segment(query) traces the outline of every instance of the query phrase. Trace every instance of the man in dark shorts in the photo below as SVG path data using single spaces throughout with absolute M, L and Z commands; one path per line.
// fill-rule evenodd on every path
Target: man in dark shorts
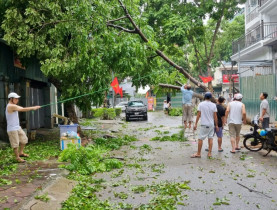
M 226 110 L 223 105 L 225 102 L 225 98 L 221 96 L 218 98 L 217 107 L 218 128 L 219 127 L 218 133 L 215 129 L 216 136 L 217 134 L 218 142 L 218 152 L 223 152 L 222 145 L 223 130 L 225 122 L 225 112 Z
M 270 117 L 269 110 L 269 104 L 267 100 L 268 94 L 265 92 L 264 92 L 260 94 L 260 98 L 261 102 L 260 107 L 260 117 L 259 119 L 262 124 L 262 128 L 264 129 L 269 128 Z

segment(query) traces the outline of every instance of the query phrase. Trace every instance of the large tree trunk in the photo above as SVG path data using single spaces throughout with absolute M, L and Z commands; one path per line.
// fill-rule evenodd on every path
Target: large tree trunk
M 182 87 L 168 84 L 164 84 L 160 83 L 159 86 L 165 88 L 175 89 L 180 91 L 180 88 Z M 204 99 L 203 95 L 199 94 L 194 92 L 193 97 L 200 98 L 198 99 L 204 100 Z
M 71 102 L 67 102 L 63 105 L 65 105 L 65 110 L 66 110 L 68 114 L 68 118 L 75 124 L 79 124 L 79 123 L 76 112 L 75 113 L 74 104 Z M 56 87 L 59 92 L 62 92 L 61 85 L 61 84 L 60 80 L 57 79 L 51 76 L 48 76 L 49 82 L 53 84 Z M 83 137 L 84 137 L 83 133 L 80 126 L 78 126 L 78 132 L 82 138 Z

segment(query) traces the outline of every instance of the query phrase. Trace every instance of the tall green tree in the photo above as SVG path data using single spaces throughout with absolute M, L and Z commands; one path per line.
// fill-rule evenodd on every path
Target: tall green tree
M 194 75 L 205 74 L 211 75 L 211 69 L 215 52 L 215 47 L 219 37 L 223 22 L 232 19 L 234 16 L 240 9 L 237 5 L 244 3 L 245 0 L 240 1 L 226 0 L 215 1 L 213 0 L 202 0 L 187 2 L 189 1 L 170 0 L 165 2 L 161 0 L 142 0 L 141 3 L 143 6 L 145 12 L 143 13 L 147 18 L 148 24 L 152 26 L 156 32 L 156 37 L 159 43 L 162 43 L 162 50 L 167 53 L 171 46 L 178 45 L 184 52 L 185 56 L 190 55 L 190 62 L 193 66 L 190 70 Z M 204 24 L 207 19 L 209 19 L 208 24 Z M 211 84 L 208 88 L 212 89 Z
M 57 88 L 62 94 L 63 99 L 74 97 L 87 93 L 93 93 L 86 96 L 67 103 L 65 105 L 70 118 L 77 122 L 77 118 L 73 106 L 73 102 L 82 109 L 90 108 L 92 100 L 95 104 L 101 104 L 103 100 L 105 90 L 107 90 L 112 79 L 112 72 L 123 77 L 130 76 L 134 78 L 134 85 L 146 85 L 146 79 L 140 80 L 139 78 L 154 69 L 157 65 L 154 60 L 148 59 L 154 54 L 146 46 L 142 45 L 139 37 L 135 37 L 130 34 L 123 34 L 111 30 L 106 27 L 106 21 L 115 17 L 122 13 L 121 9 L 116 2 L 112 1 L 105 2 L 101 0 L 84 0 L 80 1 L 72 0 L 67 1 L 63 0 L 10 0 L 10 5 L 6 11 L 2 25 L 4 32 L 4 38 L 16 51 L 19 56 L 25 59 L 26 66 L 28 63 L 28 58 L 35 57 L 40 61 L 42 71 Z M 145 26 L 143 31 L 150 36 L 153 32 L 150 27 Z M 133 9 L 133 14 L 139 15 L 139 10 Z M 126 1 L 127 5 L 131 6 L 131 2 Z

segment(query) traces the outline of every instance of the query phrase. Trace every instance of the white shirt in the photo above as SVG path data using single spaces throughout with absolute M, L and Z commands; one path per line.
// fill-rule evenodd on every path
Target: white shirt
M 229 117 L 228 124 L 232 123 L 235 124 L 242 124 L 242 109 L 243 103 L 239 101 L 233 101 L 229 103 Z
M 6 108 L 6 112 L 7 126 L 7 132 L 20 130 L 21 129 L 19 121 L 18 112 L 19 111 L 14 111 L 13 113 L 9 113 L 7 109 L 8 109 L 9 103 Z
M 217 110 L 216 104 L 215 104 L 210 101 L 202 101 L 198 106 L 198 111 L 202 112 L 201 113 L 201 125 L 210 126 L 214 126 L 215 122 L 214 121 L 214 113 L 218 111 Z
M 266 109 L 266 112 L 264 116 L 262 117 L 265 118 L 269 118 L 270 117 L 269 112 L 269 104 L 267 100 L 265 99 L 263 99 L 260 105 L 260 116 L 262 116 L 263 109 Z

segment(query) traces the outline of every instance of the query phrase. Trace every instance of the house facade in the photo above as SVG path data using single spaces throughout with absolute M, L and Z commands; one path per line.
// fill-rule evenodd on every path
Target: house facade
M 252 117 L 259 112 L 259 105 L 260 103 L 259 96 L 261 92 L 267 92 L 269 95 L 268 99 L 271 110 L 271 121 L 276 120 L 277 112 L 276 102 L 274 99 L 277 93 L 276 90 L 276 77 L 277 55 L 277 0 L 247 0 L 245 7 L 245 35 L 239 39 L 233 42 L 233 56 L 230 58 L 238 63 L 238 72 L 240 80 L 239 87 L 240 91 L 244 96 L 243 101 L 246 106 L 248 116 Z
M 56 100 L 55 95 L 55 89 L 48 80 L 43 74 L 40 70 L 39 62 L 35 59 L 32 60 L 26 68 L 22 66 L 19 59 L 15 55 L 12 49 L 6 44 L 4 40 L 0 39 L 0 140 L 8 141 L 6 130 L 7 127 L 5 113 L 6 106 L 8 102 L 8 94 L 11 92 L 16 92 L 21 96 L 20 100 L 19 105 L 25 107 L 37 105 L 41 105 L 53 103 Z M 28 131 L 33 130 L 44 127 L 47 128 L 51 128 L 53 125 L 51 118 L 56 106 L 52 106 L 44 107 L 37 111 L 33 112 L 23 112 L 19 114 L 21 127 L 27 129 Z

